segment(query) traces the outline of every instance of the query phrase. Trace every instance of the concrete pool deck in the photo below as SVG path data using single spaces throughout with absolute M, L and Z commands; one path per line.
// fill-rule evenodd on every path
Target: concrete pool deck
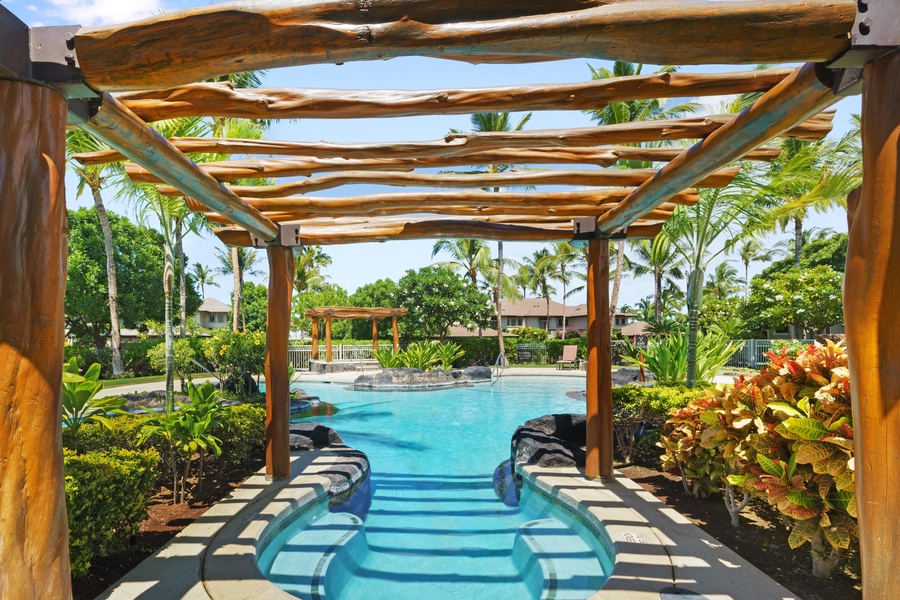
M 617 474 L 613 481 L 587 480 L 575 469 L 552 469 L 524 467 L 520 471 L 529 486 L 571 511 L 596 529 L 602 527 L 616 551 L 614 569 L 607 583 L 591 600 L 659 600 L 663 591 L 700 594 L 686 598 L 717 600 L 785 600 L 797 597 L 623 475 Z M 102 600 L 171 600 L 179 597 L 191 600 L 285 600 L 294 598 L 264 578 L 256 564 L 257 553 L 262 541 L 293 515 L 327 499 L 328 480 L 318 474 L 333 464 L 327 452 L 315 451 L 292 454 L 292 478 L 268 482 L 261 470 L 98 597 Z

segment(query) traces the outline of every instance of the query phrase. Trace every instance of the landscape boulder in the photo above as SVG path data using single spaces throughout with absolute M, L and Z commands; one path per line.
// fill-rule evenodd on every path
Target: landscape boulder
M 437 369 L 425 372 L 416 368 L 387 368 L 377 373 L 360 375 L 354 382 L 354 389 L 393 390 L 417 390 L 433 388 L 444 388 L 481 382 L 490 380 L 490 370 L 486 367 L 469 367 L 463 371 L 455 370 L 448 371 Z

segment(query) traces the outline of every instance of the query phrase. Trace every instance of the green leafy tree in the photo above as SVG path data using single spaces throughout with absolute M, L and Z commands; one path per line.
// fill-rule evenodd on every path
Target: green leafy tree
M 466 281 L 449 269 L 431 266 L 417 270 L 408 270 L 398 283 L 396 306 L 410 309 L 409 313 L 398 322 L 403 338 L 414 341 L 437 337 L 443 341 L 452 325 L 471 327 L 483 326 L 491 315 L 490 298 L 470 282 Z
M 804 242 L 801 252 L 800 269 L 807 270 L 819 266 L 827 266 L 835 271 L 843 273 L 846 265 L 848 241 L 848 235 L 844 233 L 835 233 L 825 236 L 813 237 Z M 779 273 L 785 273 L 794 268 L 795 261 L 794 256 L 774 262 L 760 273 L 763 278 L 767 278 Z M 814 232 L 814 228 L 804 230 L 804 236 Z
M 712 294 L 704 295 L 699 316 L 699 324 L 702 331 L 709 332 L 719 332 L 725 335 L 730 339 L 737 339 L 745 337 L 748 332 L 744 318 L 746 301 L 742 298 L 735 296 L 729 296 L 719 297 Z
M 759 333 L 769 329 L 780 330 L 788 328 L 792 324 L 798 324 L 798 333 L 806 334 L 843 322 L 842 289 L 843 275 L 825 264 L 808 269 L 795 269 L 765 277 L 755 277 L 751 284 L 751 291 L 744 313 L 748 328 Z
M 68 218 L 69 229 L 68 242 L 69 267 L 67 275 L 65 305 L 67 330 L 77 340 L 90 343 L 96 348 L 103 349 L 110 335 L 108 295 L 103 236 L 97 217 L 91 209 L 82 208 L 69 211 Z M 159 232 L 136 225 L 124 217 L 108 211 L 108 218 L 114 241 L 116 269 L 119 288 L 118 299 L 120 321 L 126 328 L 141 329 L 149 321 L 162 321 L 164 317 L 164 304 L 151 299 L 163 297 L 163 257 L 158 249 L 163 244 Z M 194 313 L 200 305 L 200 295 L 189 285 L 187 296 L 188 310 Z
M 243 300 L 246 317 L 246 331 L 266 331 L 266 326 L 268 299 L 268 289 L 266 285 L 247 282 L 243 288 Z
M 358 288 L 349 298 L 349 305 L 360 307 L 395 307 L 392 303 L 396 301 L 397 295 L 397 285 L 392 279 L 380 279 L 372 283 L 366 284 Z M 359 319 L 350 321 L 352 339 L 360 340 L 371 339 L 372 331 L 371 322 Z M 378 331 L 379 339 L 389 339 L 392 335 L 392 325 L 390 319 L 383 319 L 378 321 Z

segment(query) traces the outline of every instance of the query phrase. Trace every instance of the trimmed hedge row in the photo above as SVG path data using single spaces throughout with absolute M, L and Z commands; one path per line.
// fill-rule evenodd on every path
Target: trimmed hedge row
M 65 490 L 69 528 L 69 548 L 72 576 L 76 578 L 87 575 L 93 556 L 114 551 L 138 531 L 141 523 L 146 517 L 151 495 L 151 487 L 157 476 L 156 467 L 161 457 L 154 449 L 139 451 L 112 449 L 104 452 L 94 452 L 78 455 L 71 451 L 65 451 Z

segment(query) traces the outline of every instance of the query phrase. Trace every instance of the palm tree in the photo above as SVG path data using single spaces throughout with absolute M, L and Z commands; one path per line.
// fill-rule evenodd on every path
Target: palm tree
M 193 264 L 193 269 L 192 273 L 198 285 L 200 286 L 202 298 L 205 299 L 205 286 L 220 287 L 214 280 L 211 269 L 209 269 L 201 263 L 198 262 Z
M 501 318 L 501 306 L 505 288 L 515 290 L 515 287 L 508 278 L 504 275 L 504 266 L 511 261 L 505 261 L 503 255 L 503 241 L 497 241 L 498 254 L 494 268 L 496 272 L 491 274 L 489 278 L 492 282 L 491 291 L 494 301 L 497 325 L 498 344 L 501 362 L 503 366 L 507 365 L 502 333 Z M 511 126 L 509 112 L 486 112 L 471 115 L 470 120 L 473 132 L 504 132 L 521 130 L 530 119 L 533 113 L 524 115 L 515 127 Z M 488 173 L 501 173 L 514 166 L 510 164 L 491 164 L 478 171 Z M 500 187 L 494 187 L 493 192 L 500 192 Z M 451 133 L 460 133 L 456 130 L 451 129 Z
M 667 99 L 644 99 L 612 102 L 601 109 L 587 111 L 592 121 L 600 125 L 609 125 L 642 121 L 679 118 L 697 111 L 701 106 L 697 103 L 682 103 L 666 107 Z M 593 80 L 640 75 L 643 65 L 622 61 L 615 61 L 612 71 L 604 68 L 599 69 L 589 66 Z M 623 271 L 627 264 L 625 256 L 625 240 L 621 240 L 616 243 L 613 289 L 610 300 L 610 319 L 614 317 Z M 643 168 L 652 166 L 650 162 L 620 161 L 616 168 Z M 675 67 L 662 67 L 659 72 L 669 73 L 676 71 Z M 645 145 L 650 146 L 669 145 L 673 142 L 658 142 Z M 657 300 L 660 293 L 656 293 Z
M 566 317 L 565 313 L 566 305 L 566 298 L 572 293 L 567 293 L 566 288 L 572 281 L 574 274 L 571 268 L 574 263 L 578 261 L 579 251 L 566 241 L 556 242 L 551 245 L 552 250 L 545 256 L 541 260 L 541 267 L 548 269 L 548 276 L 562 284 L 563 307 L 562 326 L 562 337 L 565 337 L 566 325 Z
M 676 251 L 682 256 L 688 270 L 687 300 L 688 318 L 688 345 L 687 386 L 692 387 L 696 384 L 697 366 L 697 342 L 699 309 L 702 304 L 705 270 L 713 260 L 745 239 L 754 235 L 766 224 L 764 207 L 758 200 L 756 194 L 748 193 L 750 181 L 740 178 L 727 188 L 700 190 L 700 201 L 692 207 L 680 206 L 662 229 L 670 239 Z M 724 237 L 724 244 L 718 241 Z
M 737 292 L 740 286 L 737 270 L 725 260 L 717 265 L 710 279 L 704 284 L 704 294 L 710 294 L 719 299 L 731 296 Z
M 752 262 L 770 262 L 783 251 L 776 248 L 770 249 L 764 248 L 756 238 L 744 239 L 738 250 L 738 256 L 745 269 L 744 288 L 744 299 L 748 299 L 749 289 L 749 267 Z
M 631 270 L 636 276 L 652 275 L 654 282 L 654 321 L 662 321 L 663 307 L 662 301 L 663 284 L 677 278 L 683 277 L 682 267 L 684 263 L 683 258 L 679 256 L 667 235 L 661 233 L 652 240 L 643 240 L 633 245 L 634 252 L 628 263 Z
M 245 275 L 258 275 L 262 272 L 256 268 L 259 258 L 255 250 L 244 247 L 232 247 L 228 253 L 217 248 L 216 257 L 219 261 L 218 273 L 225 275 L 233 275 L 235 285 L 233 296 L 232 310 L 234 315 L 242 315 L 242 329 L 246 330 L 245 313 L 245 308 L 242 300 L 234 300 L 242 297 L 242 292 Z M 238 331 L 238 318 L 233 318 L 233 330 Z
M 320 289 L 326 278 L 322 273 L 323 269 L 332 263 L 331 257 L 323 252 L 321 246 L 304 246 L 300 249 L 294 250 L 296 266 L 294 282 L 294 287 L 298 294 L 308 290 Z
M 785 232 L 792 225 L 794 232 L 794 266 L 799 269 L 803 242 L 803 224 L 811 211 L 822 212 L 835 207 L 846 207 L 846 196 L 859 185 L 861 178 L 861 162 L 853 161 L 855 140 L 852 133 L 838 141 L 822 140 L 813 143 L 787 138 L 782 141 L 782 152 L 772 164 L 766 175 L 769 179 L 761 195 L 773 209 L 773 222 Z
M 550 255 L 549 249 L 541 248 L 533 253 L 532 257 L 524 259 L 524 265 L 532 274 L 532 288 L 540 297 L 545 299 L 546 303 L 546 311 L 545 330 L 549 335 L 550 327 L 550 296 L 556 293 L 556 289 L 550 284 L 551 274 L 551 265 L 548 259 Z
M 534 272 L 533 265 L 527 263 L 520 263 L 515 274 L 511 277 L 522 298 L 526 297 L 529 291 L 534 291 Z
M 79 128 L 66 132 L 66 147 L 68 162 L 78 176 L 77 195 L 81 196 L 85 188 L 90 189 L 103 235 L 107 277 L 108 301 L 110 316 L 110 342 L 112 369 L 114 374 L 120 374 L 124 371 L 121 349 L 120 319 L 119 321 L 117 276 L 115 262 L 115 251 L 109 218 L 100 192 L 111 174 L 121 171 L 121 163 L 101 165 L 82 165 L 72 159 L 73 154 L 106 150 L 110 148 Z
M 442 252 L 449 254 L 452 260 L 435 263 L 436 266 L 446 267 L 457 272 L 462 272 L 474 286 L 478 286 L 478 278 L 490 265 L 490 250 L 483 240 L 471 239 L 439 239 L 434 243 L 431 258 Z

